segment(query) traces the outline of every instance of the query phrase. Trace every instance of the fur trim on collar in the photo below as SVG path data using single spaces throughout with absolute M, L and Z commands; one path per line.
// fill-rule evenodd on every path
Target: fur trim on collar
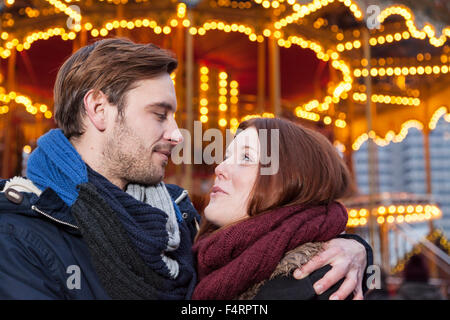
M 316 242 L 314 243 L 306 243 L 286 253 L 286 254 L 277 266 L 275 270 L 270 277 L 270 278 L 261 282 L 256 284 L 248 290 L 239 296 L 237 299 L 242 300 L 250 300 L 254 298 L 262 285 L 268 280 L 270 280 L 278 276 L 285 276 L 287 277 L 291 275 L 295 269 L 304 265 L 314 257 L 318 253 L 323 249 L 323 242 Z

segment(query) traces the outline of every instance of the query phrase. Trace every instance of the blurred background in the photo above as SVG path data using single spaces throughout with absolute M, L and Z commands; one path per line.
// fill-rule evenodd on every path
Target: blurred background
M 348 232 L 363 236 L 374 247 L 375 261 L 382 272 L 383 288 L 373 293 L 372 298 L 408 298 L 405 292 L 421 298 L 434 297 L 433 292 L 448 298 L 450 279 L 450 245 L 447 239 L 450 229 L 450 0 L 440 0 L 124 0 L 0 0 L 0 170 L 2 179 L 25 174 L 27 156 L 36 146 L 37 137 L 54 127 L 52 93 L 55 77 L 60 66 L 77 48 L 104 38 L 122 36 L 144 44 L 150 42 L 175 52 L 180 66 L 172 76 L 177 91 L 178 107 L 176 118 L 179 126 L 193 132 L 194 121 L 201 121 L 203 131 L 210 128 L 235 131 L 240 121 L 253 117 L 283 117 L 321 132 L 333 143 L 348 165 L 358 186 L 357 195 L 344 201 L 349 209 Z M 166 183 L 175 183 L 187 188 L 194 203 L 200 212 L 208 202 L 207 194 L 212 185 L 215 164 L 176 165 L 170 163 L 166 175 Z

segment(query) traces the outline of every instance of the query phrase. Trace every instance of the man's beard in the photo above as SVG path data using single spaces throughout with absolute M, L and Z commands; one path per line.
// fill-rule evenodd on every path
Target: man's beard
M 134 134 L 131 128 L 125 124 L 125 119 L 120 119 L 117 123 L 112 135 L 108 137 L 103 150 L 103 155 L 105 162 L 105 170 L 112 176 L 123 180 L 127 183 L 134 183 L 144 185 L 154 185 L 160 182 L 164 177 L 165 167 L 166 163 L 161 165 L 152 161 L 153 150 L 159 148 L 161 144 L 157 144 L 155 148 L 146 146 L 140 137 Z

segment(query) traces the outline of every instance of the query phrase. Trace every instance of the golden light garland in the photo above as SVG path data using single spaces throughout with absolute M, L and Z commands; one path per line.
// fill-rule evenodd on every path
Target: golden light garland
M 49 109 L 47 105 L 38 103 L 33 103 L 30 98 L 14 91 L 6 92 L 6 89 L 4 87 L 0 87 L 0 102 L 7 104 L 13 101 L 18 104 L 25 106 L 27 112 L 33 115 L 35 115 L 39 112 L 43 113 L 45 118 L 50 119 L 53 114 Z M 4 105 L 0 107 L 0 114 L 5 114 L 10 111 L 10 107 L 8 105 Z
M 207 93 L 209 89 L 209 68 L 204 65 L 200 67 L 200 87 L 199 100 L 200 110 L 199 108 L 200 115 L 200 119 L 199 119 L 202 123 L 206 123 L 208 120 L 208 97 Z
M 237 120 L 238 115 L 239 89 L 239 85 L 237 81 L 233 79 L 230 83 L 230 117 L 231 115 L 230 124 L 230 129 L 232 133 L 235 133 L 238 127 L 239 123 L 238 118 Z
M 378 94 L 373 94 L 371 97 L 371 101 L 375 103 L 392 104 L 408 106 L 419 106 L 421 102 L 419 98 L 404 96 L 394 96 Z M 367 95 L 362 92 L 354 92 L 352 96 L 353 100 L 357 102 L 367 102 Z
M 448 240 L 444 235 L 442 231 L 437 229 L 430 234 L 426 236 L 426 239 L 442 247 L 445 252 L 450 255 L 450 244 Z M 395 267 L 391 268 L 391 274 L 395 274 L 403 271 L 405 266 L 407 262 L 413 255 L 421 253 L 424 244 L 420 243 L 413 247 L 411 251 L 406 254 L 403 258 L 399 260 Z
M 284 39 L 280 29 L 336 1 L 333 0 L 315 0 L 308 4 L 300 5 L 294 0 L 286 0 L 287 4 L 293 7 L 294 13 L 274 23 L 272 27 L 264 30 L 262 34 L 256 34 L 253 28 L 240 24 L 228 24 L 222 21 L 205 22 L 201 27 L 191 26 L 191 21 L 185 18 L 187 6 L 183 3 L 179 3 L 177 7 L 177 19 L 172 19 L 168 25 L 159 26 L 156 21 L 147 19 L 136 19 L 132 21 L 122 20 L 114 20 L 99 28 L 94 28 L 89 21 L 83 25 L 75 25 L 74 30 L 69 32 L 61 28 L 51 28 L 44 32 L 42 31 L 32 33 L 21 43 L 15 38 L 7 42 L 4 47 L 0 47 L 0 57 L 5 58 L 9 57 L 14 46 L 18 51 L 29 49 L 33 42 L 40 39 L 47 39 L 53 36 L 59 36 L 64 40 L 74 40 L 81 30 L 91 31 L 92 37 L 107 36 L 112 29 L 123 28 L 132 29 L 136 27 L 147 27 L 152 28 L 155 34 L 171 34 L 172 28 L 180 23 L 193 34 L 203 35 L 209 30 L 222 30 L 226 32 L 240 32 L 246 34 L 251 41 L 263 42 L 265 37 L 276 37 L 278 46 L 288 47 L 295 43 L 303 48 L 308 48 L 316 52 L 318 58 L 325 61 L 332 60 L 332 66 L 343 73 L 343 80 L 334 89 L 332 96 L 326 96 L 321 104 L 315 99 L 302 106 L 307 113 L 316 108 L 320 112 L 328 110 L 330 104 L 339 102 L 341 97 L 351 89 L 353 79 L 348 65 L 339 58 L 339 54 L 330 49 L 325 52 L 319 44 L 294 36 Z M 376 37 L 377 44 L 387 43 L 404 39 L 410 36 L 421 39 L 430 38 L 430 43 L 436 46 L 442 46 L 450 32 L 449 28 L 444 29 L 441 37 L 435 39 L 435 31 L 432 26 L 426 25 L 422 31 L 417 29 L 414 24 L 414 17 L 409 9 L 396 6 L 384 9 L 381 16 L 381 23 L 391 15 L 399 15 L 403 16 L 409 31 L 381 36 L 384 40 L 378 41 L 382 38 Z M 56 8 L 77 21 L 83 19 L 80 15 L 58 0 L 45 0 Z M 351 0 L 336 0 L 348 7 L 356 19 L 362 19 L 362 13 L 358 5 Z M 423 73 L 428 74 L 448 73 L 448 65 L 423 67 Z M 271 1 L 254 0 L 255 3 L 260 4 L 265 8 L 274 8 L 285 1 Z M 362 45 L 358 39 L 350 42 L 344 43 L 336 50 L 358 48 Z M 361 75 L 370 73 L 378 75 L 391 73 L 390 68 L 380 69 L 373 70 L 361 69 Z M 414 74 L 414 67 L 409 67 L 407 71 L 404 67 L 400 69 L 400 74 Z M 5 41 L 11 37 L 7 32 L 3 32 L 0 36 Z M 345 127 L 343 120 L 335 123 L 338 127 Z M 392 74 L 397 75 L 399 71 L 398 67 L 392 69 Z M 324 119 L 325 124 L 332 123 L 327 115 Z M 421 74 L 421 69 L 416 69 L 416 74 Z
M 424 126 L 420 121 L 416 120 L 408 120 L 402 124 L 400 132 L 396 134 L 391 130 L 387 132 L 384 138 L 377 136 L 374 131 L 368 133 L 364 133 L 357 137 L 352 145 L 352 149 L 355 151 L 359 150 L 362 144 L 366 142 L 369 138 L 373 140 L 379 146 L 386 146 L 392 142 L 397 143 L 401 142 L 405 139 L 408 134 L 409 129 L 415 128 L 421 131 L 423 130 Z M 428 126 L 430 130 L 435 130 L 437 123 L 441 117 L 444 117 L 445 121 L 450 123 L 450 114 L 447 107 L 443 106 L 435 111 L 429 121 Z
M 381 205 L 374 209 L 372 214 L 376 216 L 376 220 L 378 224 L 389 224 L 398 223 L 400 224 L 404 222 L 409 223 L 422 222 L 434 219 L 439 219 L 442 215 L 442 211 L 436 205 L 426 204 L 427 205 L 419 204 L 413 205 L 409 204 L 407 205 L 393 205 L 385 206 Z M 368 223 L 369 215 L 369 210 L 366 208 L 349 208 L 349 218 L 347 223 L 347 227 L 353 227 L 364 226 Z
M 407 66 L 399 67 L 401 66 L 393 67 L 380 67 L 378 68 L 374 67 L 369 69 L 365 68 L 361 69 L 357 68 L 353 70 L 353 75 L 356 77 L 368 77 L 369 75 L 372 77 L 394 76 L 422 75 L 432 75 L 447 74 L 450 69 L 450 64 L 445 64 L 441 65 L 436 65 L 414 66 Z
M 223 71 L 219 73 L 218 86 L 218 93 L 219 91 L 218 100 L 219 118 L 218 123 L 219 127 L 223 127 L 222 128 L 226 126 L 228 122 L 225 118 L 225 113 L 228 109 L 227 100 L 228 89 L 227 91 L 228 81 L 228 74 L 224 71 Z

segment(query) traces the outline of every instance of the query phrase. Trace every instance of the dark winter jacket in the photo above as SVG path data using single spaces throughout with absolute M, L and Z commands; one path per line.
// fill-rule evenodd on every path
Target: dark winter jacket
M 313 287 L 314 283 L 319 280 L 332 268 L 329 264 L 313 272 L 305 278 L 300 280 L 294 278 L 293 273 L 296 268 L 304 265 L 312 259 L 317 254 L 322 250 L 323 243 L 318 242 L 316 243 L 306 243 L 287 253 L 279 263 L 269 279 L 255 285 L 240 296 L 239 299 L 274 300 L 328 300 L 332 294 L 338 290 L 344 279 L 342 279 L 330 288 L 318 296 Z M 347 299 L 352 299 L 354 295 L 350 295 Z
M 5 192 L 0 192 L 0 299 L 109 299 L 92 264 L 88 248 L 81 235 L 69 208 L 52 189 L 46 189 L 39 197 L 33 193 L 20 192 L 17 197 L 6 196 Z M 183 214 L 184 222 L 188 225 L 192 240 L 197 232 L 196 226 L 199 215 L 187 196 L 178 205 Z M 183 193 L 183 189 L 174 185 L 166 185 L 171 197 L 175 200 Z M 6 180 L 0 180 L 0 190 L 3 190 Z M 79 283 L 74 277 L 79 276 Z

